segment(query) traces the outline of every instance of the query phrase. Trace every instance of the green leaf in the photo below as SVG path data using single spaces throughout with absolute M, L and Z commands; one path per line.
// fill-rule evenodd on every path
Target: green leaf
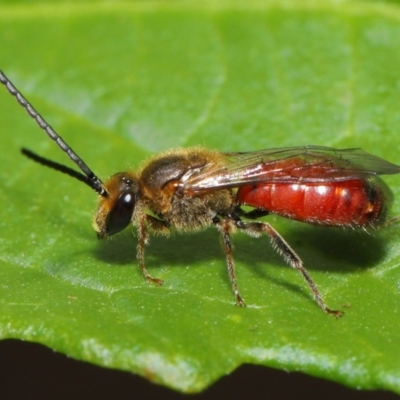
M 163 287 L 151 287 L 136 266 L 136 240 L 129 229 L 107 242 L 98 242 L 90 226 L 96 198 L 83 184 L 23 158 L 18 151 L 23 146 L 55 161 L 72 164 L 2 87 L 0 94 L 1 147 L 0 208 L 0 336 L 42 343 L 69 356 L 108 367 L 135 372 L 151 380 L 185 392 L 198 392 L 245 362 L 305 372 L 363 389 L 382 388 L 400 392 L 400 252 L 398 224 L 370 234 L 310 226 L 272 216 L 268 218 L 302 258 L 330 307 L 346 310 L 345 316 L 337 320 L 321 312 L 298 273 L 287 267 L 265 238 L 252 239 L 239 234 L 234 237 L 238 282 L 248 308 L 235 307 L 218 234 L 215 230 L 167 239 L 153 237 L 145 258 L 150 273 L 165 280 Z M 93 170 L 103 178 L 121 170 L 135 168 L 151 153 L 171 147 L 201 145 L 225 151 L 248 151 L 269 147 L 314 144 L 338 147 L 358 147 L 398 163 L 400 84 L 400 8 L 396 3 L 279 1 L 217 2 L 75 2 L 47 4 L 23 1 L 0 4 L 1 68 Z M 399 176 L 385 179 L 399 196 Z M 400 202 L 394 204 L 394 214 L 400 214 Z

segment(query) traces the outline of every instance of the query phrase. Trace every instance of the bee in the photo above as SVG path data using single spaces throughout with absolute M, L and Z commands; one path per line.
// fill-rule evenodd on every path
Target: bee
M 68 156 L 82 172 L 42 157 L 27 149 L 22 149 L 22 153 L 34 161 L 68 175 L 84 183 L 99 195 L 99 205 L 92 224 L 99 238 L 107 238 L 121 231 L 131 224 L 136 227 L 138 235 L 137 258 L 140 269 L 147 280 L 159 286 L 164 281 L 150 275 L 145 265 L 144 251 L 151 232 L 167 236 L 172 232 L 187 233 L 199 231 L 214 226 L 221 233 L 229 277 L 237 306 L 246 306 L 238 288 L 230 236 L 239 230 L 253 237 L 267 236 L 276 250 L 281 254 L 286 262 L 303 276 L 320 308 L 327 313 L 339 317 L 344 313 L 328 308 L 313 280 L 305 268 L 301 259 L 271 224 L 256 219 L 272 214 L 316 225 L 366 229 L 381 227 L 387 219 L 389 209 L 393 201 L 393 196 L 389 188 L 378 175 L 400 173 L 400 166 L 358 149 L 337 149 L 320 146 L 312 146 L 277 148 L 248 152 L 224 153 L 200 147 L 165 151 L 150 158 L 139 171 L 118 172 L 103 182 L 51 127 L 0 70 L 0 81 L 44 131 Z M 251 211 L 245 210 L 242 206 L 251 206 Z

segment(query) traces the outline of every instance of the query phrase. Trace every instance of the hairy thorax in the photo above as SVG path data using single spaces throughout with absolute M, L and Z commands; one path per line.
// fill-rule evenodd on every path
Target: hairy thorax
M 202 190 L 201 192 L 191 193 L 184 190 L 184 184 L 188 179 L 205 172 L 211 168 L 223 167 L 225 163 L 224 157 L 219 153 L 201 148 L 190 148 L 169 151 L 150 161 L 140 173 L 143 204 L 159 218 L 179 231 L 191 231 L 201 229 L 209 226 L 217 215 L 225 214 L 232 209 L 234 200 L 234 192 L 229 189 L 217 190 Z

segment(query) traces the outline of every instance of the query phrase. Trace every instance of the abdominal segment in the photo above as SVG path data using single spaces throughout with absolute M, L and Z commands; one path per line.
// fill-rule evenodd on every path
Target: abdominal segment
M 368 179 L 357 179 L 342 181 L 322 183 L 290 184 L 286 183 L 258 184 L 239 188 L 237 195 L 239 204 L 247 205 L 274 213 L 289 218 L 314 224 L 334 226 L 365 227 L 376 227 L 382 224 L 386 217 L 388 208 L 392 200 L 392 194 L 386 184 L 380 178 L 372 178 Z

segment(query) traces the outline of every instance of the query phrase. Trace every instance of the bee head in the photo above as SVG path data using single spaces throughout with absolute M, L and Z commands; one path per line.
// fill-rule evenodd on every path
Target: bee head
M 104 185 L 107 195 L 101 196 L 99 206 L 93 224 L 93 226 L 99 238 L 105 238 L 121 231 L 127 227 L 131 221 L 135 207 L 139 194 L 139 186 L 137 178 L 131 173 L 124 172 L 113 175 Z

